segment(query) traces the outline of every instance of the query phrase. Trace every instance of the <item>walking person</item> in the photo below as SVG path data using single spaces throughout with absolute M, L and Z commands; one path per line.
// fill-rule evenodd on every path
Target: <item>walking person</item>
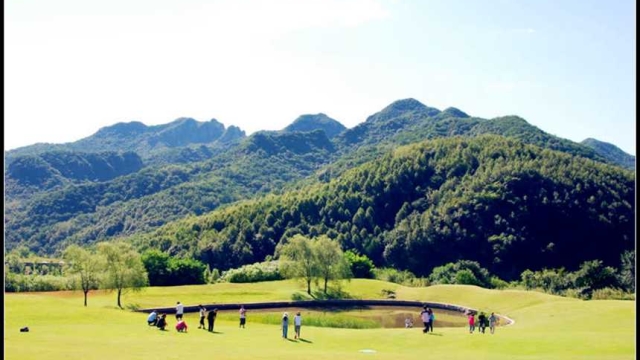
M 429 330 L 433 333 L 433 326 L 435 319 L 435 315 L 432 309 L 430 307 L 428 310 L 429 315 L 429 319 L 428 326 Z
M 493 334 L 494 334 L 496 322 L 497 322 L 497 316 L 492 312 L 490 316 L 489 317 L 489 323 L 490 333 Z
M 184 306 L 178 300 L 176 307 L 176 320 L 178 321 L 182 319 L 183 318 L 184 310 Z
M 205 329 L 205 323 L 204 325 L 205 316 L 205 312 L 206 310 L 204 306 L 200 305 L 199 306 L 199 312 L 200 318 L 199 325 L 198 329 Z
M 240 317 L 240 323 L 239 327 L 244 328 L 245 328 L 246 320 L 246 311 L 243 305 L 241 305 L 241 307 L 239 311 Z
M 294 318 L 294 323 L 295 339 L 297 339 L 301 338 L 300 335 L 301 325 L 302 321 L 301 314 L 300 312 L 297 312 L 295 317 Z
M 475 328 L 475 314 L 472 312 L 471 311 L 468 315 L 469 333 L 471 334 L 474 332 Z
M 207 315 L 208 329 L 209 332 L 213 332 L 215 319 L 217 315 L 217 308 L 215 308 L 213 309 L 208 311 Z
M 420 314 L 421 319 L 424 325 L 423 333 L 427 333 L 428 331 L 429 314 L 427 310 L 427 306 L 425 305 L 423 308 L 423 309 Z
M 283 339 L 287 339 L 288 327 L 288 321 L 289 321 L 287 312 L 286 311 L 283 315 L 282 320 L 282 335 Z
M 486 315 L 484 313 L 482 311 L 478 317 L 479 332 L 484 333 L 485 331 L 485 330 L 487 319 Z

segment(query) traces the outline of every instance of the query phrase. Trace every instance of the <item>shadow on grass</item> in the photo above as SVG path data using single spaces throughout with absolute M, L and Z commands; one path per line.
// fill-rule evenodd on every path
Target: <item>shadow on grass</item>
M 297 339 L 301 342 L 308 343 L 313 343 L 312 341 L 302 338 Z
M 439 336 L 443 336 L 443 334 L 441 333 L 437 333 L 429 332 L 428 335 Z
M 354 297 L 347 292 L 339 288 L 329 288 L 325 294 L 323 291 L 312 291 L 312 297 L 316 300 L 326 300 L 347 299 L 354 299 Z
M 314 291 L 310 294 L 303 292 L 296 292 L 291 295 L 291 299 L 294 301 L 319 300 L 326 300 L 349 299 L 356 299 L 352 295 L 345 291 L 339 288 L 328 288 L 326 293 L 323 291 Z
M 311 296 L 306 293 L 297 292 L 292 294 L 291 299 L 294 301 L 303 301 L 313 299 Z
M 215 330 L 208 333 L 213 334 L 219 335 L 220 334 L 224 334 L 223 332 L 215 331 Z

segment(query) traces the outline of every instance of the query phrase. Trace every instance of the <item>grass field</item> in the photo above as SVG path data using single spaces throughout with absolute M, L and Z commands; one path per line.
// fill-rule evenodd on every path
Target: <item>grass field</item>
M 164 359 L 364 359 L 461 359 L 635 359 L 635 301 L 584 301 L 553 296 L 535 292 L 489 290 L 471 286 L 440 285 L 423 288 L 413 288 L 372 280 L 355 280 L 344 284 L 342 289 L 354 298 L 365 299 L 382 298 L 381 289 L 395 290 L 398 299 L 450 303 L 502 314 L 515 320 L 515 324 L 497 329 L 496 334 L 471 334 L 463 327 L 444 328 L 436 326 L 435 333 L 426 335 L 418 329 L 343 329 L 302 326 L 302 341 L 282 340 L 280 326 L 252 321 L 252 312 L 247 312 L 247 329 L 239 329 L 237 319 L 230 315 L 221 316 L 216 322 L 215 333 L 198 330 L 197 314 L 186 314 L 189 333 L 178 333 L 173 329 L 174 317 L 169 315 L 169 331 L 163 332 L 146 325 L 146 314 L 117 309 L 115 293 L 90 292 L 87 307 L 82 306 L 82 292 L 74 292 L 5 294 L 5 313 L 4 354 L 6 359 L 115 359 L 120 360 L 153 358 Z M 125 295 L 123 299 L 124 306 L 147 307 L 173 306 L 178 300 L 187 305 L 291 300 L 293 296 L 304 296 L 301 285 L 293 280 L 250 284 L 225 284 L 155 288 Z M 29 325 L 30 333 L 20 333 L 19 328 Z M 293 336 L 292 325 L 288 335 Z

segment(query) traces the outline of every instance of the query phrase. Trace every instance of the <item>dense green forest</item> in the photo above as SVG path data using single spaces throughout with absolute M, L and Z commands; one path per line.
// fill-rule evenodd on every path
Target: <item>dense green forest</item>
M 600 141 L 592 138 L 584 139 L 580 144 L 587 146 L 593 149 L 604 157 L 619 165 L 628 169 L 635 169 L 635 156 L 630 155 L 626 153 L 616 146 L 615 145 Z
M 477 261 L 499 277 L 509 280 L 520 276 L 523 270 L 563 266 L 574 270 L 582 262 L 595 259 L 617 266 L 624 251 L 634 249 L 634 175 L 626 170 L 580 157 L 525 144 L 513 139 L 486 135 L 473 138 L 458 137 L 425 142 L 397 149 L 379 159 L 357 167 L 330 181 L 280 195 L 272 195 L 226 207 L 208 214 L 168 224 L 154 232 L 134 236 L 130 239 L 141 249 L 156 248 L 175 256 L 199 259 L 213 268 L 226 269 L 263 260 L 273 255 L 277 247 L 296 234 L 315 236 L 325 234 L 339 242 L 344 250 L 352 250 L 366 255 L 378 265 L 410 270 L 419 275 L 428 275 L 434 267 L 462 259 Z
M 539 264 L 564 265 L 567 252 L 572 245 L 581 260 L 594 252 L 592 248 L 603 242 L 597 236 L 616 237 L 610 258 L 597 257 L 611 262 L 634 236 L 628 232 L 633 212 L 633 175 L 615 166 L 618 155 L 550 135 L 514 115 L 487 120 L 473 117 L 454 107 L 441 111 L 411 99 L 396 101 L 350 130 L 324 114 L 303 115 L 282 131 L 261 131 L 246 137 L 241 129 L 212 120 L 204 123 L 185 118 L 163 125 L 149 126 L 136 122 L 115 124 L 75 143 L 56 145 L 38 144 L 5 153 L 5 247 L 10 250 L 22 244 L 40 255 L 59 254 L 69 244 L 88 244 L 140 233 L 136 240 L 142 247 L 155 246 L 168 253 L 204 261 L 214 268 L 227 269 L 273 256 L 274 247 L 296 233 L 314 235 L 327 234 L 345 247 L 370 256 L 378 264 L 394 266 L 424 275 L 435 265 L 406 254 L 445 256 L 442 260 L 475 259 L 506 277 L 514 277 L 520 267 L 504 258 L 545 247 L 542 258 L 521 260 L 535 269 Z M 274 202 L 269 224 L 264 214 L 236 215 L 250 224 L 217 220 L 216 228 L 197 224 L 198 230 L 183 230 L 184 222 L 170 224 L 157 234 L 150 232 L 170 222 L 204 215 L 217 218 L 248 205 L 231 205 L 238 201 L 268 195 L 256 203 Z M 414 167 L 423 175 L 404 174 L 395 182 L 376 167 L 413 148 L 397 149 L 399 145 L 415 143 L 443 148 L 450 154 L 415 163 L 416 159 L 400 157 L 393 162 L 395 168 Z M 439 139 L 431 145 L 422 141 L 464 136 L 453 141 L 469 147 L 490 145 L 501 156 L 481 158 L 479 154 L 459 154 Z M 358 183 L 353 175 L 362 172 L 376 172 L 376 189 L 361 188 L 368 176 Z M 518 148 L 547 158 L 543 165 L 519 157 Z M 452 256 L 460 247 L 467 249 L 471 244 L 478 245 L 472 256 Z M 597 174 L 615 173 L 592 180 L 583 179 L 585 168 Z M 297 212 L 297 200 L 310 205 L 311 214 Z M 335 184 L 353 182 L 347 193 Z M 518 141 L 510 141 L 484 134 L 502 135 Z M 233 256 L 220 255 L 231 248 Z M 303 195 L 316 196 L 312 199 L 300 200 Z

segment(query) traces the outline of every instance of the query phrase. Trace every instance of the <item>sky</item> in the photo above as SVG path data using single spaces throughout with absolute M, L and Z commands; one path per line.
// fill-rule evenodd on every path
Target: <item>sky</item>
M 5 151 L 36 143 L 71 143 L 118 122 L 140 121 L 148 126 L 167 123 L 184 116 L 204 122 L 214 118 L 226 126 L 235 125 L 248 132 L 282 129 L 302 114 L 324 113 L 351 128 L 394 101 L 410 97 L 439 110 L 454 106 L 473 116 L 488 118 L 515 114 L 548 133 L 578 142 L 590 137 L 611 143 L 635 156 L 636 82 L 636 34 L 635 1 L 629 0 L 277 0 L 55 0 L 5 0 L 4 127 Z

